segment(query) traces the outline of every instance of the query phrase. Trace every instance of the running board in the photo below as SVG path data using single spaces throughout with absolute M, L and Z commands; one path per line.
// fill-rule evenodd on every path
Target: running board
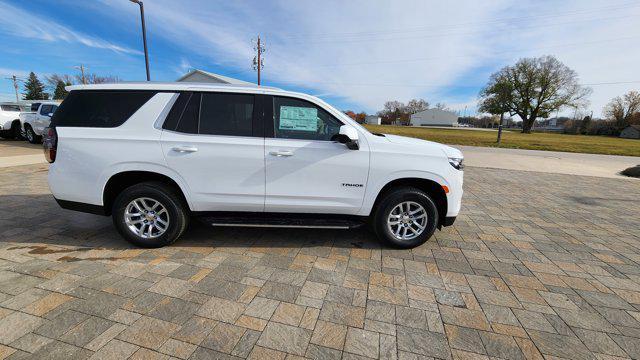
M 257 215 L 217 216 L 204 216 L 200 217 L 201 220 L 213 226 L 230 227 L 258 227 L 281 228 L 306 228 L 329 229 L 350 229 L 360 227 L 365 223 L 363 218 L 348 216 L 324 216 L 320 215 L 314 216 L 307 214 L 280 214 L 275 216 L 267 214 L 255 214 Z

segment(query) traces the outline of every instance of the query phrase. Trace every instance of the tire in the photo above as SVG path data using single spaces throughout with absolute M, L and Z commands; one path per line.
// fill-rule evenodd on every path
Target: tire
M 439 219 L 438 211 L 434 202 L 427 193 L 419 189 L 411 187 L 403 187 L 392 190 L 384 195 L 376 207 L 372 223 L 372 227 L 378 238 L 384 241 L 393 247 L 407 249 L 416 247 L 425 243 L 433 234 L 437 227 Z M 404 231 L 406 232 L 408 238 L 400 239 L 393 233 L 400 227 L 399 236 L 402 237 Z M 392 211 L 395 217 L 391 220 L 394 224 L 396 216 L 398 217 L 398 225 L 389 225 L 390 218 Z M 413 219 L 402 214 L 416 212 Z M 403 212 L 398 208 L 403 203 Z M 410 210 L 405 212 L 408 204 Z M 421 231 L 418 225 L 422 225 L 423 229 Z M 419 214 L 424 214 L 425 223 L 423 218 Z M 407 222 L 406 227 L 403 221 Z M 407 230 L 402 230 L 405 226 Z
M 31 126 L 27 124 L 25 126 L 25 137 L 29 143 L 34 144 L 39 144 L 41 141 L 41 136 L 36 135 Z
M 181 236 L 188 226 L 189 220 L 187 206 L 174 188 L 159 182 L 147 182 L 134 185 L 123 190 L 115 199 L 112 209 L 112 216 L 114 224 L 121 236 L 134 245 L 146 248 L 157 248 L 172 244 Z M 152 221 L 141 216 L 129 217 L 130 221 L 143 221 L 143 223 L 133 224 L 127 224 L 125 212 L 128 207 L 134 214 L 139 212 L 131 202 L 137 199 L 142 199 L 142 203 L 138 200 L 138 204 L 142 204 L 147 207 L 146 210 L 150 209 L 154 201 L 160 204 L 165 209 L 166 213 L 160 212 L 150 216 L 156 216 L 156 225 L 161 224 L 161 220 L 169 223 L 160 235 L 160 227 L 155 227 L 155 233 L 150 225 Z M 141 235 L 129 227 L 133 226 L 138 230 L 144 230 L 146 237 Z M 152 237 L 148 237 L 147 233 L 151 227 Z M 162 209 L 156 206 L 155 210 Z
M 12 122 L 11 130 L 12 136 L 15 140 L 22 140 L 24 139 L 22 135 L 21 125 L 19 121 L 17 120 L 16 120 Z

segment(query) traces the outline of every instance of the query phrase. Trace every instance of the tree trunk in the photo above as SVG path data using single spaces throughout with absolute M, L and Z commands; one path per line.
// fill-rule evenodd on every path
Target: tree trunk
M 500 116 L 500 121 L 498 129 L 497 143 L 500 144 L 502 132 L 503 125 L 504 113 L 501 113 Z
M 523 122 L 523 126 L 522 133 L 526 133 L 527 134 L 531 133 L 531 130 L 533 126 L 535 119 L 536 118 L 530 117 L 529 118 L 524 120 Z

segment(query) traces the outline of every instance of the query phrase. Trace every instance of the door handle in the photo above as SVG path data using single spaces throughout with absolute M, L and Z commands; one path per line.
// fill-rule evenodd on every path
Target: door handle
M 270 151 L 269 154 L 273 156 L 280 157 L 286 157 L 293 156 L 293 152 L 289 151 Z
M 177 152 L 184 153 L 188 153 L 197 152 L 198 150 L 198 148 L 193 146 L 175 146 L 177 147 L 173 147 L 172 150 Z

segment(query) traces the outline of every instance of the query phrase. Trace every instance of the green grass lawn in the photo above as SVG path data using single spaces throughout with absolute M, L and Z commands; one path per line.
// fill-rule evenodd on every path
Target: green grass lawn
M 640 156 L 640 140 L 601 136 L 573 135 L 550 133 L 541 133 L 523 134 L 518 131 L 503 131 L 500 147 L 509 148 L 586 153 L 635 156 Z M 422 128 L 400 126 L 373 125 L 365 125 L 371 132 L 393 134 L 424 139 L 447 144 L 468 145 L 472 146 L 497 147 L 496 140 L 497 132 L 459 129 Z

